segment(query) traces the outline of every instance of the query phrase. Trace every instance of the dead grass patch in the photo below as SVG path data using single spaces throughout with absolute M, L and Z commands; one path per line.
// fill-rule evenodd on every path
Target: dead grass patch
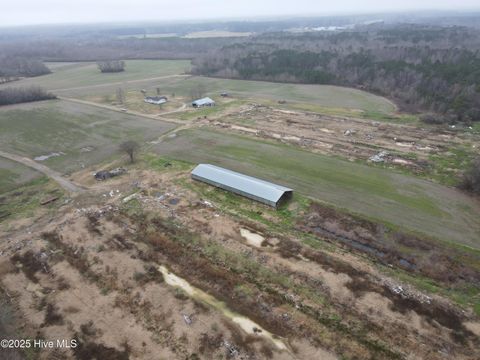
M 48 272 L 48 264 L 40 259 L 40 255 L 35 253 L 31 250 L 27 250 L 25 253 L 21 254 L 18 253 L 13 255 L 10 260 L 14 263 L 20 264 L 20 268 L 27 278 L 34 283 L 38 283 L 38 280 L 35 274 L 40 271 Z

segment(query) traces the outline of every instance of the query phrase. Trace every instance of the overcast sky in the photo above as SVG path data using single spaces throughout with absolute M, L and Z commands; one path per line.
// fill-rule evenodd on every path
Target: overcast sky
M 0 26 L 34 24 L 71 23 L 116 22 L 147 20 L 180 20 L 203 19 L 240 18 L 251 18 L 259 16 L 310 15 L 326 15 L 342 13 L 359 13 L 410 10 L 461 10 L 480 9 L 480 0 L 404 0 L 393 2 L 386 0 L 331 0 L 325 1 L 317 0 L 178 0 L 20 0 L 0 0 Z

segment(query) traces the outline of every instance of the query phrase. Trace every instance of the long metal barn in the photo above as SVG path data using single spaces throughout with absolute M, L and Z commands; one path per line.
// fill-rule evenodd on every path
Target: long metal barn
M 191 173 L 192 178 L 229 191 L 271 206 L 277 208 L 283 203 L 291 199 L 294 190 L 262 180 L 213 165 L 207 164 L 200 164 Z

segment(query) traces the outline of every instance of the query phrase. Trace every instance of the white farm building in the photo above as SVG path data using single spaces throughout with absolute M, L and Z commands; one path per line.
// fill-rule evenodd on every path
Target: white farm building
M 215 106 L 215 101 L 208 97 L 204 97 L 206 98 L 199 99 L 192 102 L 192 106 L 196 108 L 207 106 Z
M 152 104 L 159 105 L 166 103 L 168 100 L 166 96 L 148 96 L 144 98 L 144 102 Z

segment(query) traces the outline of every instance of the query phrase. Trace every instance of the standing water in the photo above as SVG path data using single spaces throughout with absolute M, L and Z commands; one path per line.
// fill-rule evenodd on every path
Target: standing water
M 220 301 L 203 291 L 193 286 L 183 279 L 170 272 L 166 267 L 160 265 L 159 269 L 168 285 L 180 288 L 191 297 L 201 301 L 219 310 L 227 317 L 242 328 L 246 333 L 261 336 L 266 338 L 273 342 L 276 347 L 280 350 L 288 350 L 284 342 L 274 335 L 267 331 L 257 324 L 248 318 L 234 312 L 227 308 L 226 304 Z

